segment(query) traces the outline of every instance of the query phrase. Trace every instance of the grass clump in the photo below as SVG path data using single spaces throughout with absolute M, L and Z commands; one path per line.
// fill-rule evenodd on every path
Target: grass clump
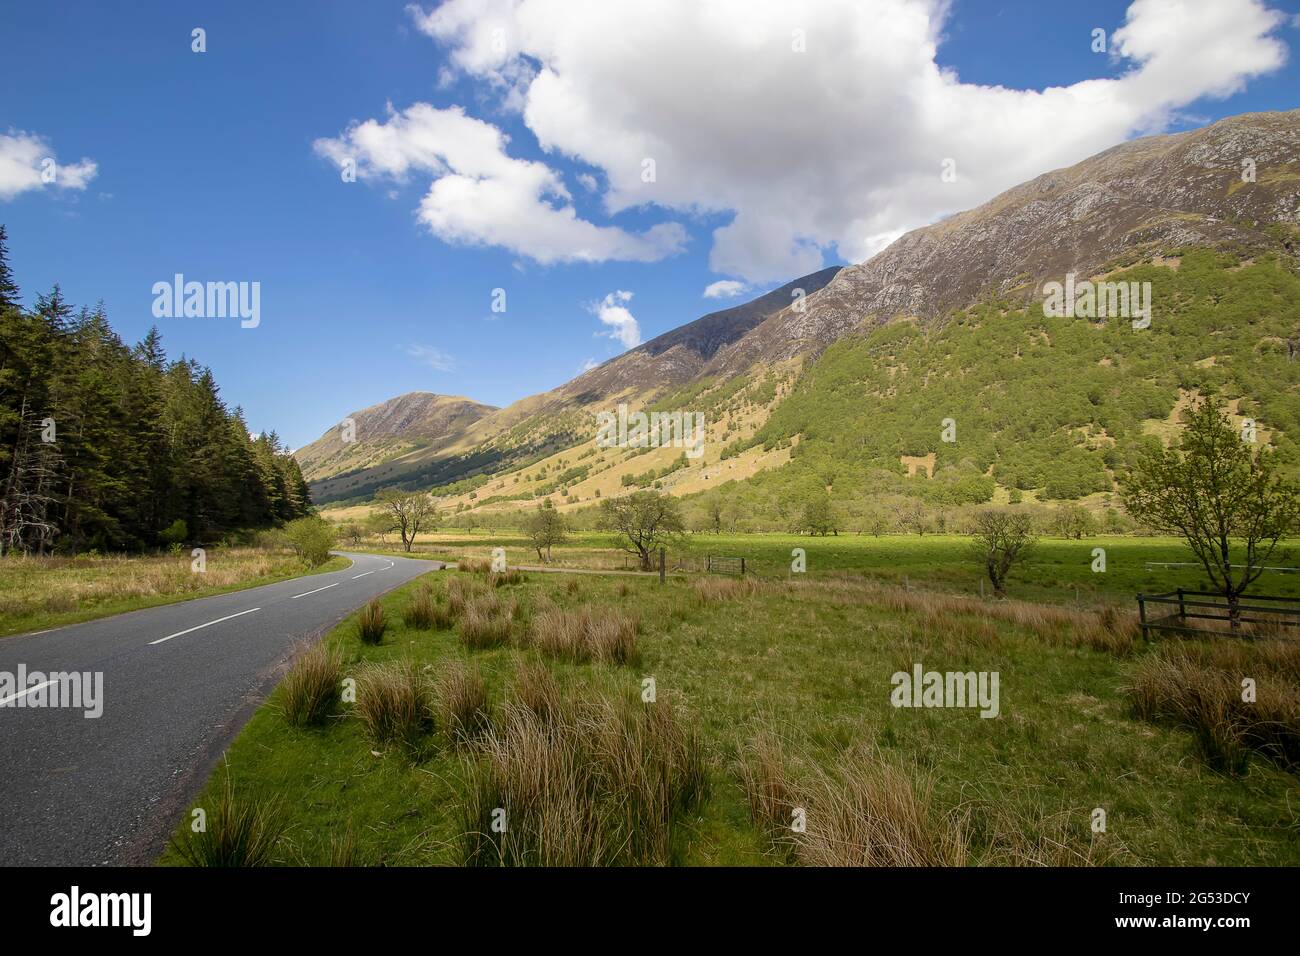
M 411 661 L 399 660 L 367 665 L 357 678 L 355 714 L 362 724 L 368 737 L 376 744 L 398 744 L 410 749 L 417 749 L 421 739 L 433 727 L 433 712 L 429 688 L 422 674 Z
M 457 745 L 471 744 L 491 727 L 491 719 L 487 688 L 481 674 L 460 661 L 454 659 L 444 664 L 435 681 L 433 695 L 439 723 Z
M 481 742 L 482 757 L 467 764 L 466 828 L 462 836 L 460 862 L 466 865 L 666 865 L 674 861 L 674 836 L 684 815 L 706 798 L 708 777 L 702 747 L 697 737 L 665 701 L 647 706 L 590 692 L 560 705 L 535 669 L 520 674 L 500 722 Z
M 373 599 L 362 608 L 359 613 L 357 622 L 358 636 L 363 644 L 376 645 L 382 643 L 387 624 L 383 606 L 377 599 Z
M 302 653 L 284 679 L 281 686 L 281 706 L 286 720 L 293 726 L 305 726 L 322 723 L 337 702 L 342 676 L 342 661 L 340 652 L 323 642 L 319 642 Z
M 270 865 L 274 860 L 277 844 L 285 828 L 277 801 L 249 800 L 236 796 L 232 777 L 227 772 L 214 805 L 205 809 L 202 830 L 195 832 L 196 818 L 191 813 L 192 822 L 181 838 L 173 838 L 172 847 L 186 864 L 198 867 L 250 867 Z
M 525 641 L 542 653 L 578 662 L 594 661 L 635 666 L 640 658 L 636 642 L 639 623 L 636 618 L 616 608 L 589 606 L 573 610 L 551 606 L 540 611 L 533 616 Z

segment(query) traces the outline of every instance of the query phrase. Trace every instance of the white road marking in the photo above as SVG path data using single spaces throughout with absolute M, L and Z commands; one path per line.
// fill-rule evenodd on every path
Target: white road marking
M 261 610 L 259 608 L 254 608 L 243 611 L 181 631 L 157 640 L 149 642 L 150 646 L 156 645 L 180 636 L 241 616 Z
M 44 682 L 22 691 L 0 699 L 0 707 L 20 699 L 57 682 L 53 680 L 48 680 Z
M 341 582 L 335 582 L 335 583 L 294 596 L 290 599 L 296 599 L 302 597 L 311 595 L 338 585 Z
M 368 575 L 375 573 L 376 568 L 375 570 L 368 571 L 353 577 L 352 580 L 355 580 Z

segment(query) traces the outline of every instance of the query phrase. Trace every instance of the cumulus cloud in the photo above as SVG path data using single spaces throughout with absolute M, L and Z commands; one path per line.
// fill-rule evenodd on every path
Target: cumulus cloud
M 436 348 L 427 345 L 413 344 L 405 347 L 406 354 L 421 363 L 437 371 L 444 372 L 452 372 L 456 366 L 455 360 L 449 355 Z
M 951 0 L 713 0 L 609 0 L 579 5 L 567 0 L 449 0 L 431 9 L 411 8 L 416 27 L 448 48 L 451 67 L 473 78 L 507 110 L 515 110 L 545 150 L 601 170 L 607 212 L 650 206 L 687 214 L 730 214 L 732 219 L 714 232 L 710 263 L 715 272 L 757 281 L 786 279 L 817 269 L 829 253 L 857 262 L 882 249 L 902 232 L 974 205 L 1049 169 L 1066 166 L 1133 136 L 1165 128 L 1180 109 L 1202 97 L 1224 97 L 1284 64 L 1287 48 L 1273 35 L 1288 19 L 1259 0 L 1135 0 L 1111 36 L 1110 55 L 1120 74 L 1037 90 L 970 84 L 936 61 Z M 642 180 L 645 158 L 656 161 L 653 182 Z M 940 178 L 948 159 L 954 160 L 955 182 Z M 1056 41 L 1087 45 L 1091 34 Z M 1097 74 L 1108 72 L 1107 57 L 1097 55 Z
M 746 283 L 735 280 L 719 280 L 708 285 L 703 292 L 703 297 L 711 299 L 728 298 L 734 297 L 744 292 L 748 287 Z
M 510 138 L 494 125 L 466 115 L 460 107 L 441 109 L 419 102 L 400 113 L 390 108 L 387 119 L 354 123 L 339 137 L 316 140 L 315 151 L 342 168 L 352 160 L 359 179 L 406 181 L 417 175 L 433 180 L 418 209 L 418 218 L 439 238 L 450 243 L 497 246 L 544 264 L 559 262 L 654 261 L 680 251 L 687 234 L 677 223 L 660 223 L 639 234 L 579 218 L 561 176 L 544 163 L 512 157 L 505 151 Z
M 633 348 L 641 343 L 641 336 L 639 324 L 626 305 L 633 297 L 633 293 L 627 291 L 619 290 L 608 294 L 599 302 L 589 307 L 604 325 L 610 328 L 606 331 L 596 332 L 597 335 L 611 338 L 623 344 L 624 348 Z
M 87 157 L 76 163 L 58 164 L 53 148 L 45 138 L 36 134 L 10 129 L 8 134 L 0 134 L 0 201 L 7 201 L 24 192 L 49 187 L 65 190 L 84 190 L 89 182 L 97 176 L 97 164 Z

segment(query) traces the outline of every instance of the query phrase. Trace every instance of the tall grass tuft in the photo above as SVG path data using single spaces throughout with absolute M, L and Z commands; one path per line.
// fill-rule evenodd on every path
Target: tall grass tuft
M 396 743 L 412 750 L 418 749 L 421 739 L 433 727 L 433 713 L 428 685 L 422 674 L 411 661 L 401 660 L 367 665 L 357 677 L 355 713 L 371 740 L 378 744 Z
M 518 601 L 503 601 L 494 594 L 488 593 L 472 597 L 466 601 L 457 626 L 460 641 L 467 649 L 483 649 L 507 646 L 512 643 L 515 619 L 519 612 Z
M 286 721 L 295 726 L 306 726 L 323 722 L 336 704 L 342 677 L 342 661 L 340 652 L 321 641 L 302 653 L 284 679 L 281 686 L 281 705 Z
M 386 621 L 384 609 L 377 599 L 373 599 L 365 605 L 359 613 L 357 624 L 359 638 L 364 644 L 377 645 L 381 643 L 386 629 Z
M 617 608 L 585 606 L 574 611 L 551 606 L 535 613 L 523 641 L 545 654 L 579 662 L 594 661 L 633 665 L 640 661 L 636 640 L 639 624 L 636 618 Z
M 1242 774 L 1254 752 L 1287 769 L 1300 769 L 1300 645 L 1292 642 L 1248 642 L 1233 640 L 1212 640 L 1207 642 L 1160 646 L 1156 652 L 1138 661 L 1125 688 L 1132 714 L 1141 720 L 1181 727 L 1191 731 L 1202 759 L 1212 768 L 1229 773 Z M 1244 701 L 1243 677 L 1255 682 L 1255 700 Z
M 708 778 L 701 743 L 665 701 L 651 706 L 590 694 L 554 708 L 548 704 L 539 711 L 519 703 L 519 693 L 505 704 L 502 720 L 481 742 L 482 757 L 466 764 L 465 830 L 461 842 L 461 861 L 468 865 L 540 865 L 545 866 L 666 865 L 674 859 L 673 837 L 684 815 L 706 798 Z M 492 826 L 501 811 L 505 812 L 505 829 Z M 524 680 L 536 684 L 535 674 Z
M 440 724 L 457 745 L 471 744 L 491 727 L 490 709 L 486 685 L 480 673 L 458 660 L 452 660 L 444 664 L 436 679 L 433 694 Z
M 799 781 L 791 777 L 780 742 L 770 735 L 760 735 L 743 754 L 742 774 L 753 820 L 800 864 L 814 866 L 963 866 L 968 860 L 968 843 L 963 821 L 954 814 L 938 812 L 932 805 L 930 785 L 915 774 L 875 753 L 860 751 L 845 753 L 828 769 L 814 762 Z M 793 825 L 796 810 L 802 810 L 803 830 L 796 830 Z
M 184 838 L 172 840 L 175 850 L 188 865 L 199 867 L 249 867 L 270 865 L 274 860 L 277 844 L 285 829 L 278 801 L 247 800 L 236 796 L 232 777 L 226 771 L 215 806 L 207 807 L 205 830 L 197 833 L 187 826 Z

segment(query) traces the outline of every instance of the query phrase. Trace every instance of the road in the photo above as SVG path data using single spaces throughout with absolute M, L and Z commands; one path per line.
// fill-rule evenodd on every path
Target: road
M 365 601 L 441 566 L 441 562 L 345 553 L 354 563 L 347 569 L 100 619 L 49 631 L 0 639 L 0 763 L 0 865 L 82 865 L 149 864 L 158 856 L 181 814 L 199 792 L 220 755 L 282 675 L 300 642 L 320 636 Z M 22 666 L 27 673 L 102 673 L 101 716 L 86 717 L 94 686 L 91 682 L 80 708 L 16 706 L 27 687 L 24 706 L 37 702 L 59 685 L 41 691 L 27 683 L 5 689 L 4 674 L 12 685 Z

